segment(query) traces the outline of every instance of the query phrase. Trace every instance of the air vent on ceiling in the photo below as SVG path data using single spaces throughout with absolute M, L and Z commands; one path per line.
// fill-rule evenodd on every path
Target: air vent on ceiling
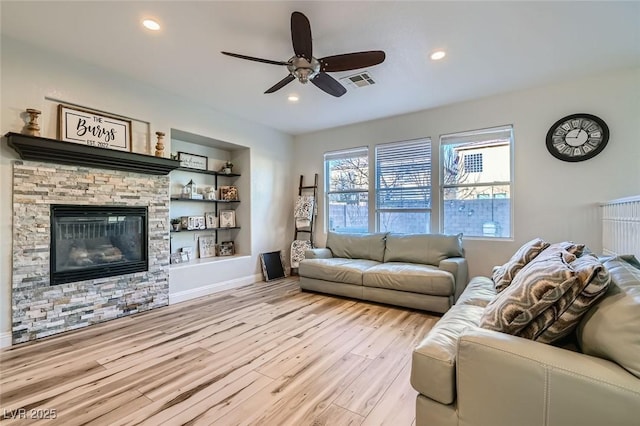
M 347 83 L 352 86 L 357 87 L 362 87 L 369 86 L 375 84 L 375 82 L 372 78 L 370 73 L 368 71 L 364 72 L 341 78 L 340 80 Z

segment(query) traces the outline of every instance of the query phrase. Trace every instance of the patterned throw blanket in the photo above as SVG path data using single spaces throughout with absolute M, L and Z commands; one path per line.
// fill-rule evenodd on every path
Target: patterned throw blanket
M 315 204 L 315 200 L 313 196 L 309 195 L 303 195 L 297 197 L 294 209 L 294 214 L 296 229 L 309 228 L 311 224 L 311 222 L 314 212 Z

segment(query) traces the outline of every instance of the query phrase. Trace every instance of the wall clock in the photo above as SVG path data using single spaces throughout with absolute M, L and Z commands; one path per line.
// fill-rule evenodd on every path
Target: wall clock
M 598 117 L 590 114 L 582 113 L 578 113 L 562 118 L 552 125 L 547 134 L 546 139 L 546 145 L 549 152 L 555 157 L 564 161 L 574 162 L 583 161 L 592 158 L 601 152 L 607 145 L 609 138 L 609 131 L 608 127 L 604 121 Z

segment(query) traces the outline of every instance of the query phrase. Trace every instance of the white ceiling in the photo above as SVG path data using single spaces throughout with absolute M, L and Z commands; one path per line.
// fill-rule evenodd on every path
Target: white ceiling
M 130 2 L 108 1 L 1 1 L 2 34 L 98 65 L 114 72 L 244 118 L 294 135 L 428 108 L 603 72 L 612 69 L 640 66 L 640 2 L 460 2 L 296 1 L 292 2 L 198 1 Z M 295 81 L 273 95 L 262 92 L 287 75 L 286 67 L 241 60 L 219 54 L 222 50 L 274 60 L 287 60 L 293 55 L 290 34 L 290 14 L 295 10 L 303 12 L 311 22 L 315 57 L 368 50 L 385 50 L 386 62 L 368 69 L 377 84 L 362 88 L 347 87 L 349 91 L 339 99 L 326 94 L 311 84 L 304 85 Z M 139 25 L 144 17 L 154 17 L 162 24 L 162 31 L 153 34 Z M 430 52 L 439 48 L 447 49 L 447 57 L 438 63 L 427 59 Z M 287 96 L 295 92 L 301 98 L 297 104 L 288 103 Z M 354 72 L 332 73 L 338 79 Z

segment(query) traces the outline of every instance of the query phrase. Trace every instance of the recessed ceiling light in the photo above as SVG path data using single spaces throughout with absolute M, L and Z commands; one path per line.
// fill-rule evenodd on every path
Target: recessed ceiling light
M 296 95 L 289 95 L 288 97 L 288 101 L 293 102 L 297 102 L 299 101 L 299 97 Z
M 143 22 L 143 26 L 148 29 L 153 31 L 157 31 L 160 30 L 160 25 L 157 21 L 150 19 L 145 19 Z
M 442 50 L 440 50 L 433 52 L 430 56 L 430 58 L 433 60 L 439 60 L 445 57 L 446 56 L 446 52 Z

